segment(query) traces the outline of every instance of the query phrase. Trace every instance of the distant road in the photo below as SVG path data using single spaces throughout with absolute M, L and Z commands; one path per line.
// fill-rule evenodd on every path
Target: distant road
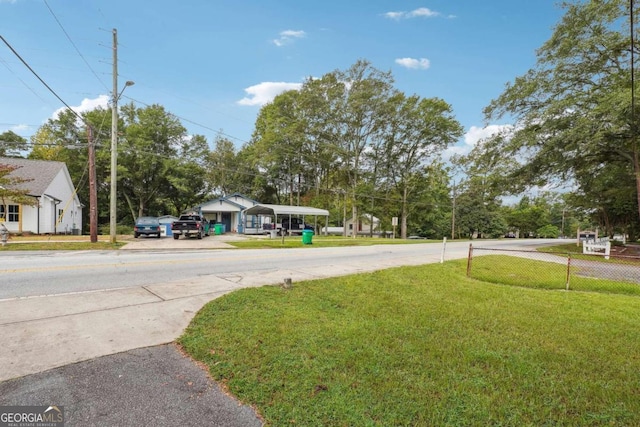
M 198 250 L 98 251 L 81 251 L 1 252 L 0 257 L 0 299 L 121 288 L 129 288 L 211 275 L 229 275 L 288 269 L 303 270 L 307 268 L 325 266 L 338 269 L 342 266 L 365 265 L 379 265 L 383 268 L 390 265 L 415 264 L 439 261 L 442 251 L 442 244 L 433 243 L 424 244 L 384 245 L 332 248 L 312 248 L 253 250 L 236 249 L 230 250 Z M 506 239 L 493 241 L 473 241 L 474 245 L 489 248 L 517 249 L 521 248 L 534 250 L 536 246 L 569 242 L 555 239 Z M 445 260 L 467 257 L 469 242 L 447 242 Z

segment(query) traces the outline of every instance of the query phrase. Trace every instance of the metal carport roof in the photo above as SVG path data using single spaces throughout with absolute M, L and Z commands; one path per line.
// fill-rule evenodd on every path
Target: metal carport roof
M 266 204 L 258 204 L 243 211 L 247 215 L 298 215 L 321 216 L 329 216 L 329 212 L 326 210 L 317 208 L 301 206 L 278 205 Z

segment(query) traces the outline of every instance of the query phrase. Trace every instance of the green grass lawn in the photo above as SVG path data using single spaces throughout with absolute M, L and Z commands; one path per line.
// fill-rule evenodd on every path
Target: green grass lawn
M 0 251 L 23 251 L 46 250 L 113 250 L 118 249 L 126 244 L 133 237 L 127 236 L 118 236 L 118 241 L 114 244 L 109 243 L 109 236 L 98 236 L 98 241 L 91 244 L 89 236 L 76 236 L 66 235 L 44 236 L 35 235 L 29 236 L 18 236 L 12 235 L 7 245 L 4 246 L 0 245 Z
M 244 402 L 255 406 L 268 425 L 333 426 L 403 425 L 434 426 L 528 426 L 561 425 L 565 426 L 640 425 L 640 298 L 630 296 L 542 290 L 493 284 L 465 278 L 465 261 L 414 267 L 407 267 L 333 279 L 295 283 L 292 291 L 270 286 L 236 291 L 210 303 L 199 312 L 179 342 L 191 356 L 205 363 L 213 376 Z
M 349 238 L 334 236 L 313 236 L 311 245 L 303 245 L 301 236 L 286 236 L 283 243 L 282 236 L 275 239 L 253 238 L 243 241 L 235 241 L 227 242 L 231 245 L 238 248 L 251 249 L 286 248 L 313 247 L 331 247 L 354 246 L 365 246 L 391 244 L 431 243 L 438 242 L 434 240 L 408 239 L 365 238 L 367 237 Z
M 504 255 L 488 255 L 473 258 L 471 273 L 472 278 L 493 283 L 552 290 L 563 290 L 567 288 L 567 265 Z M 611 280 L 593 276 L 594 271 L 588 272 L 589 276 L 583 276 L 585 269 L 575 265 L 570 268 L 569 290 L 613 293 L 640 296 L 640 285 L 631 281 Z M 597 274 L 598 266 L 604 271 L 608 265 L 602 257 L 593 257 L 587 258 L 595 264 L 593 269 Z M 628 268 L 636 268 L 629 264 Z
M 579 246 L 574 243 L 569 243 L 571 244 L 567 244 L 548 246 L 542 246 L 535 249 L 540 252 L 555 253 L 564 255 L 569 254 L 582 254 L 582 246 Z

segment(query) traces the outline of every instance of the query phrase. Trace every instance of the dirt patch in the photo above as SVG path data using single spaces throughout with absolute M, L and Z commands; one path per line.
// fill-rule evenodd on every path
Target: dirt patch
M 611 248 L 611 257 L 624 257 L 637 258 L 640 263 L 640 245 L 634 245 L 636 244 L 631 245 L 627 245 L 621 246 L 613 245 Z

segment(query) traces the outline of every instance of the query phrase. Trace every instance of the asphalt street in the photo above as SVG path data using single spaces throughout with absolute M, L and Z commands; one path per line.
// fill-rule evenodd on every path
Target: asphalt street
M 188 263 L 182 266 L 189 276 L 177 281 L 173 275 L 168 280 L 127 287 L 118 282 L 96 289 L 74 292 L 48 293 L 0 300 L 0 334 L 3 338 L 0 357 L 0 405 L 62 405 L 67 415 L 67 426 L 118 425 L 250 426 L 261 424 L 258 415 L 222 392 L 206 373 L 178 351 L 173 343 L 200 308 L 213 299 L 239 288 L 279 284 L 285 278 L 292 278 L 293 282 L 365 272 L 405 265 L 415 265 L 440 262 L 442 244 L 396 245 L 352 249 L 360 255 L 349 259 L 342 253 L 349 248 L 326 248 L 314 250 L 318 257 L 310 256 L 311 251 L 261 251 L 269 268 L 246 269 L 240 264 L 230 269 L 202 275 Z M 21 267 L 17 264 L 28 260 L 3 256 L 5 266 L 2 275 L 5 285 L 7 278 L 21 280 L 22 274 L 42 273 L 42 267 Z M 67 255 L 49 256 L 54 263 L 45 268 L 53 275 L 63 277 L 73 266 Z M 533 242 L 498 241 L 490 244 L 501 247 L 533 249 L 533 245 L 561 242 L 537 240 Z M 448 246 L 446 259 L 465 257 L 468 242 Z M 106 260 L 106 269 L 133 268 L 134 264 L 154 268 L 154 263 L 135 259 L 132 265 L 115 265 Z M 88 254 L 79 264 L 95 268 L 97 263 Z M 225 252 L 204 255 L 197 251 L 190 256 L 233 257 Z M 155 257 L 147 248 L 140 248 L 142 256 Z M 323 255 L 331 252 L 337 253 L 329 264 Z M 284 254 L 285 263 L 271 265 Z M 211 239 L 209 245 L 220 244 L 220 240 Z M 312 263 L 314 258 L 321 258 L 317 265 Z
M 95 359 L 0 383 L 0 405 L 56 405 L 64 407 L 65 427 L 80 426 L 204 426 L 243 427 L 260 426 L 262 423 L 254 411 L 223 392 L 217 383 L 208 378 L 207 374 L 190 359 L 182 354 L 174 344 L 138 349 Z

